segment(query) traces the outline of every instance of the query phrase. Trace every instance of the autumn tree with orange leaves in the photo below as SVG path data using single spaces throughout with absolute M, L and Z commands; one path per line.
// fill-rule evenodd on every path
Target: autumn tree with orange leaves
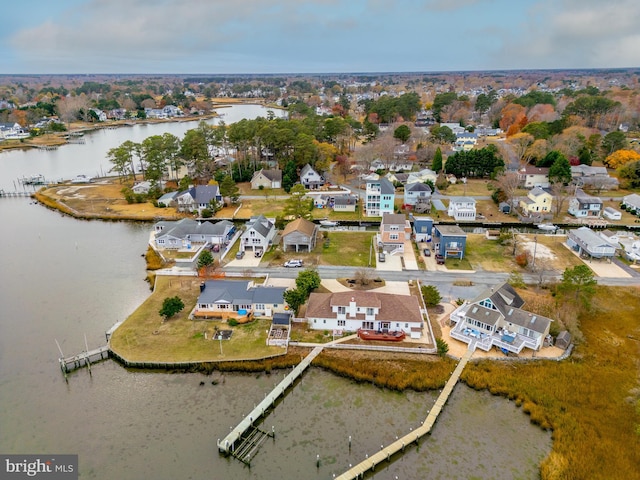
M 510 136 L 520 131 L 527 123 L 526 111 L 525 107 L 516 104 L 510 103 L 503 108 L 501 112 L 501 118 L 499 122 L 500 127 L 503 131 L 507 132 L 507 136 Z
M 634 150 L 622 149 L 614 152 L 605 158 L 604 162 L 608 167 L 616 169 L 627 164 L 628 163 L 638 161 L 640 160 L 640 154 Z

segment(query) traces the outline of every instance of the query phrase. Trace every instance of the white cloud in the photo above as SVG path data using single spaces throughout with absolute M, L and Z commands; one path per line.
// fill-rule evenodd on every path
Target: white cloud
M 503 48 L 494 55 L 495 67 L 503 67 L 510 64 L 514 68 L 585 68 L 628 67 L 640 65 L 640 52 L 638 40 L 637 26 L 640 20 L 640 4 L 635 0 L 611 0 L 604 2 L 597 0 L 545 0 L 531 9 L 530 14 L 524 23 L 503 37 Z

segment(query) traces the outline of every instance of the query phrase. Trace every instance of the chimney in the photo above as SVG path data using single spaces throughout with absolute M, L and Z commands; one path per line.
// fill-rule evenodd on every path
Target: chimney
M 205 290 L 206 286 L 205 282 L 204 281 L 200 283 L 200 291 L 201 293 Z

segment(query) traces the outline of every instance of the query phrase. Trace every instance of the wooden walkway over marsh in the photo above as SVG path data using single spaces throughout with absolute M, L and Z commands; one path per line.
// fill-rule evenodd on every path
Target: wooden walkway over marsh
M 259 419 L 265 415 L 269 408 L 273 406 L 278 398 L 284 395 L 287 389 L 297 380 L 316 357 L 323 350 L 324 346 L 317 346 L 293 369 L 291 373 L 284 378 L 249 414 L 222 440 L 218 439 L 217 444 L 220 453 L 229 454 L 248 464 L 252 456 L 256 453 L 260 443 L 264 440 L 264 436 L 269 434 L 254 427 L 254 423 Z
M 364 478 L 365 473 L 369 471 L 373 472 L 376 466 L 385 461 L 390 461 L 392 456 L 400 452 L 404 452 L 405 448 L 413 442 L 417 443 L 419 439 L 430 432 L 438 416 L 444 407 L 448 399 L 459 379 L 462 372 L 473 353 L 475 349 L 475 345 L 470 345 L 470 347 L 461 359 L 423 423 L 418 428 L 372 455 L 336 478 L 336 480 L 350 480 L 360 478 Z

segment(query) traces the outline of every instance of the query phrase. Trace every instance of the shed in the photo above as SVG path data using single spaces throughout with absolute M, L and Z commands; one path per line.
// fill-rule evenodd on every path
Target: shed
M 560 332 L 556 339 L 556 346 L 565 350 L 568 348 L 571 342 L 571 335 L 568 331 L 564 330 L 564 331 Z
M 499 205 L 499 211 L 502 213 L 506 214 L 510 214 L 511 212 L 511 206 L 509 203 L 505 202 L 500 202 Z

